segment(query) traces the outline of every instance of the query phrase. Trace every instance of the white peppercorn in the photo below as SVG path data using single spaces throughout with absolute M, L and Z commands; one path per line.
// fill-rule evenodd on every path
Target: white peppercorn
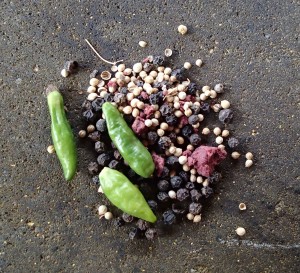
M 135 63 L 133 66 L 133 71 L 136 73 L 140 73 L 141 72 L 143 68 L 142 63 Z
M 202 134 L 204 135 L 208 135 L 210 133 L 210 129 L 206 127 L 204 129 L 203 127 Z
M 204 62 L 200 59 L 197 59 L 195 63 L 198 67 L 201 67 L 203 63 Z
M 219 127 L 215 127 L 213 130 L 213 133 L 217 136 L 221 134 L 221 129 Z
M 182 165 L 183 165 L 187 163 L 187 156 L 181 156 L 178 158 L 178 162 Z
M 89 86 L 87 90 L 87 93 L 95 93 L 97 89 L 96 88 L 95 86 Z
M 192 67 L 191 63 L 187 62 L 184 63 L 184 68 L 186 69 L 190 69 Z
M 103 205 L 100 205 L 98 208 L 98 214 L 100 215 L 104 215 L 107 211 L 107 209 L 108 211 L 107 206 Z
M 223 138 L 220 136 L 216 137 L 216 140 L 215 140 L 217 144 L 222 144 L 223 142 Z
M 234 159 L 238 159 L 240 157 L 240 153 L 235 151 L 233 153 L 232 151 L 231 157 Z
M 194 219 L 194 215 L 192 213 L 188 213 L 186 216 L 188 220 L 192 221 Z
M 61 76 L 64 77 L 68 77 L 69 76 L 69 72 L 65 69 L 62 69 L 61 72 Z
M 214 90 L 218 93 L 222 93 L 224 88 L 223 84 L 219 84 L 221 83 L 217 84 L 216 84 L 214 88 Z
M 245 167 L 249 168 L 250 167 L 253 165 L 253 161 L 248 159 L 247 159 L 245 163 Z
M 228 137 L 230 133 L 229 130 L 225 129 L 226 130 L 223 130 L 221 135 L 223 136 L 221 137 Z
M 251 152 L 247 152 L 245 156 L 247 160 L 252 160 L 253 158 L 253 154 Z
M 131 114 L 132 112 L 132 107 L 128 105 L 129 106 L 125 106 L 123 109 L 123 113 L 126 114 Z
M 193 219 L 193 222 L 196 223 L 200 222 L 201 220 L 201 215 L 195 215 Z
M 188 31 L 186 26 L 184 25 L 179 25 L 178 28 L 178 32 L 183 35 L 187 33 L 187 31 Z
M 163 136 L 165 133 L 166 132 L 162 129 L 158 129 L 157 132 L 158 136 Z
M 113 218 L 113 214 L 111 212 L 107 212 L 104 214 L 104 218 L 107 220 L 111 220 Z
M 144 122 L 147 127 L 151 127 L 152 125 L 152 121 L 150 119 L 146 119 L 145 122 Z
M 49 145 L 47 148 L 47 152 L 50 154 L 51 154 L 55 153 L 55 149 L 53 145 Z
M 237 235 L 240 236 L 244 236 L 246 232 L 246 231 L 243 227 L 239 227 L 235 230 Z
M 226 100 L 222 100 L 220 104 L 222 105 L 220 106 L 224 109 L 226 109 L 230 108 L 230 102 Z
M 88 83 L 92 86 L 96 87 L 99 83 L 99 80 L 97 78 L 93 78 L 89 80 L 91 81 Z
M 176 192 L 174 190 L 170 190 L 168 193 L 169 197 L 172 199 L 176 199 Z
M 147 42 L 143 41 L 139 41 L 139 46 L 144 48 L 145 47 L 147 46 Z

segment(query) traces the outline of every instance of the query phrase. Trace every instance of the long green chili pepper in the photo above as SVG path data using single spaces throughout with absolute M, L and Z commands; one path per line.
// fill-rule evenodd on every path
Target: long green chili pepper
M 129 181 L 127 177 L 120 172 L 116 170 L 104 167 L 99 176 L 100 183 L 103 191 L 106 196 L 110 201 L 113 204 L 124 212 L 136 217 L 147 221 L 153 223 L 157 220 L 155 216 L 144 197 L 137 187 Z
M 61 94 L 55 86 L 49 85 L 46 90 L 48 106 L 51 118 L 51 134 L 54 147 L 57 155 L 62 167 L 65 179 L 68 181 L 72 179 L 76 173 L 77 163 L 77 154 L 75 142 L 73 133 L 70 125 L 66 117 L 64 109 L 63 98 Z
M 142 177 L 147 178 L 151 176 L 155 168 L 155 166 L 151 155 L 145 146 L 140 142 L 119 112 L 118 109 L 108 102 L 107 102 L 102 105 L 102 110 L 105 116 L 108 130 L 110 138 L 117 148 L 125 160 L 131 168 L 133 170 Z

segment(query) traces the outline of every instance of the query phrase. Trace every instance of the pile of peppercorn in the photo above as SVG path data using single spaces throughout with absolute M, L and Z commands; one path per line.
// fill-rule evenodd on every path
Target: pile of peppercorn
M 196 223 L 201 221 L 201 214 L 204 201 L 213 194 L 213 187 L 221 178 L 221 174 L 216 171 L 216 166 L 226 157 L 227 152 L 231 152 L 233 157 L 239 154 L 236 150 L 239 145 L 238 139 L 231 137 L 227 125 L 233 119 L 233 112 L 230 108 L 230 103 L 226 100 L 218 101 L 217 96 L 224 91 L 223 85 L 219 83 L 212 88 L 205 86 L 201 87 L 187 78 L 188 66 L 175 69 L 169 68 L 163 56 L 149 56 L 141 62 L 134 64 L 132 68 L 126 68 L 124 64 L 115 65 L 111 67 L 111 71 L 101 71 L 94 70 L 90 76 L 90 85 L 87 90 L 88 95 L 82 105 L 83 116 L 87 122 L 87 129 L 79 132 L 80 137 L 88 137 L 94 144 L 97 158 L 87 166 L 92 178 L 93 183 L 100 186 L 98 192 L 102 192 L 98 176 L 100 172 L 105 166 L 122 172 L 133 183 L 137 185 L 159 220 L 156 225 L 151 224 L 124 213 L 115 217 L 115 223 L 118 227 L 128 223 L 136 222 L 136 226 L 129 233 L 130 238 L 143 237 L 153 239 L 163 228 L 185 219 L 191 220 Z M 124 161 L 121 155 L 112 142 L 108 134 L 105 117 L 102 113 L 102 105 L 106 102 L 110 102 L 116 106 L 129 126 L 151 153 L 156 167 L 153 177 L 146 179 L 136 174 Z M 216 113 L 220 122 L 220 127 L 210 128 L 202 126 L 203 120 L 211 113 Z M 107 211 L 107 206 L 100 205 L 98 212 L 101 218 L 113 219 L 112 213 Z

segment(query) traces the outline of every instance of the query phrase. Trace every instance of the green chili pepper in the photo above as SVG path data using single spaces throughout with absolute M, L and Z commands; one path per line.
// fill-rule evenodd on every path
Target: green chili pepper
M 49 85 L 46 91 L 47 97 L 48 106 L 51 118 L 51 132 L 53 144 L 57 155 L 62 167 L 65 179 L 68 181 L 74 177 L 76 171 L 77 165 L 77 155 L 75 142 L 73 133 L 70 125 L 66 117 L 64 109 L 63 99 L 61 94 L 55 86 Z
M 104 167 L 99 176 L 100 183 L 103 191 L 106 196 L 110 201 L 113 204 L 124 212 L 136 217 L 147 221 L 153 223 L 157 220 L 155 216 L 144 197 L 137 187 L 129 181 L 127 177 L 120 172 L 116 170 Z
M 147 178 L 151 176 L 155 168 L 155 166 L 151 155 L 145 146 L 140 142 L 119 112 L 118 109 L 108 102 L 103 104 L 102 109 L 105 116 L 109 135 L 111 139 L 125 160 L 131 168 L 133 170 L 142 177 Z

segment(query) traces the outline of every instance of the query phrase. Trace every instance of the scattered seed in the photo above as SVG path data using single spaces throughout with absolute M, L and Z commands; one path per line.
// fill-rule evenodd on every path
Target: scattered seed
M 230 108 L 230 102 L 226 100 L 222 100 L 221 102 L 221 106 L 223 109 L 227 109 Z
M 192 67 L 191 63 L 187 62 L 184 63 L 184 68 L 188 70 L 189 69 Z
M 188 213 L 186 216 L 188 220 L 192 221 L 194 219 L 194 215 L 192 213 Z
M 168 57 L 172 56 L 172 50 L 168 48 L 166 49 L 165 49 L 164 53 L 166 57 Z M 165 74 L 167 74 L 166 72 Z

